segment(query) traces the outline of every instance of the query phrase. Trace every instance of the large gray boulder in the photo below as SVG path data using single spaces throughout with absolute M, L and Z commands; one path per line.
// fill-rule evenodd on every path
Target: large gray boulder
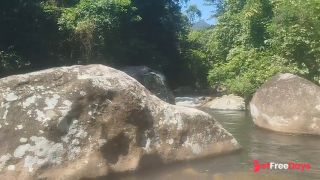
M 286 73 L 287 74 L 278 74 L 266 82 L 254 95 L 250 105 L 251 114 L 254 122 L 257 126 L 276 131 L 291 133 L 314 134 L 320 135 L 320 87 L 309 81 L 295 75 Z
M 156 96 L 165 101 L 172 104 L 175 104 L 175 101 L 173 93 L 167 85 L 165 76 L 162 74 L 145 66 L 128 66 L 123 69 L 123 71 L 129 75 L 137 80 L 149 90 L 156 95 Z
M 206 157 L 239 149 L 239 145 L 232 135 L 220 126 L 210 115 L 195 109 L 170 105 L 153 95 L 134 79 L 122 72 L 102 65 L 87 65 L 55 68 L 27 74 L 11 76 L 0 80 L 0 179 L 70 179 L 93 178 L 104 176 L 113 173 L 118 173 L 136 170 L 153 163 L 169 163 Z

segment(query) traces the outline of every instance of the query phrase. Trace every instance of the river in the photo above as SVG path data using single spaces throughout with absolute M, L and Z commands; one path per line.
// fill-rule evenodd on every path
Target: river
M 273 179 L 320 179 L 319 160 L 320 162 L 320 140 L 318 136 L 285 134 L 270 131 L 259 128 L 254 125 L 248 112 L 242 111 L 220 111 L 204 110 L 216 118 L 223 126 L 227 130 L 232 133 L 242 146 L 242 150 L 237 152 L 203 160 L 189 162 L 170 165 L 163 167 L 158 167 L 147 170 L 121 176 L 115 179 L 128 180 L 138 180 L 142 179 L 151 180 L 165 180 L 169 179 L 180 180 L 193 180 L 212 179 L 216 180 L 243 179 L 243 180 L 252 179 L 266 180 Z M 311 163 L 311 170 L 304 170 L 303 172 L 298 170 L 267 170 L 263 169 L 256 173 L 253 172 L 253 160 L 259 160 L 260 163 L 272 162 L 279 163 L 287 163 L 291 161 L 302 163 Z

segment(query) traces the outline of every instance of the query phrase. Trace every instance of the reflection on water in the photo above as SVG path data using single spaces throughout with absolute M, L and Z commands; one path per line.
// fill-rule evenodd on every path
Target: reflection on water
M 208 179 L 212 180 L 237 179 L 257 179 L 261 180 L 268 179 L 320 179 L 319 160 L 320 162 L 320 139 L 318 136 L 285 134 L 269 131 L 255 127 L 247 112 L 237 111 L 233 112 L 227 111 L 206 111 L 217 119 L 223 126 L 227 130 L 232 133 L 242 146 L 242 151 L 205 160 L 188 162 L 150 170 L 124 176 L 118 179 L 129 180 L 146 179 L 159 180 L 172 179 L 179 180 Z M 262 163 L 270 162 L 283 163 L 287 163 L 291 161 L 298 162 L 306 162 L 311 164 L 311 170 L 307 170 L 303 172 L 294 170 L 279 170 L 275 171 L 261 170 L 257 173 L 253 173 L 252 161 L 255 159 Z

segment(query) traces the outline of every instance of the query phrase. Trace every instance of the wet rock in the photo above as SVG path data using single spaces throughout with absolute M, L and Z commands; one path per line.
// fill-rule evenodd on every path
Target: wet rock
M 54 68 L 27 74 L 11 76 L 0 80 L 0 179 L 70 179 L 93 178 L 104 176 L 114 172 L 118 173 L 136 170 L 152 163 L 169 163 L 206 157 L 235 150 L 239 148 L 237 141 L 210 116 L 203 112 L 195 109 L 171 105 L 153 95 L 134 79 L 122 72 L 102 65 L 89 65 Z
M 295 75 L 286 73 L 287 74 L 278 74 L 266 82 L 254 95 L 250 105 L 250 110 L 255 124 L 260 127 L 276 131 L 291 133 L 316 134 L 320 135 L 320 87 L 309 81 Z
M 199 107 L 211 100 L 211 97 L 199 96 L 191 96 L 189 97 L 176 97 L 175 99 L 176 105 L 188 107 Z
M 137 80 L 149 90 L 156 95 L 156 96 L 165 101 L 172 104 L 175 104 L 175 101 L 173 93 L 167 85 L 165 76 L 159 72 L 157 72 L 145 66 L 130 66 L 123 69 L 123 71 L 127 73 L 129 75 Z
M 224 95 L 221 97 L 217 97 L 203 105 L 204 108 L 206 108 L 218 110 L 244 110 L 246 109 L 245 104 L 245 100 L 241 97 L 231 94 L 229 95 Z

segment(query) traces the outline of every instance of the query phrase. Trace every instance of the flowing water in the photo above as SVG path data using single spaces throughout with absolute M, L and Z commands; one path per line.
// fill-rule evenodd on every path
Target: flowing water
M 242 146 L 242 150 L 237 152 L 203 160 L 181 163 L 160 168 L 158 167 L 132 174 L 125 175 L 117 178 L 124 180 L 136 180 L 140 179 L 161 180 L 171 179 L 178 180 L 191 180 L 214 179 L 218 180 L 225 179 L 260 179 L 282 179 L 320 179 L 320 138 L 317 136 L 284 134 L 270 131 L 259 128 L 254 125 L 248 112 L 240 111 L 215 111 L 209 110 L 207 112 L 214 116 L 223 126 L 227 130 L 232 133 Z M 256 173 L 253 172 L 253 160 L 259 160 L 260 163 L 272 162 L 281 163 L 287 163 L 293 161 L 303 163 L 311 163 L 311 170 L 297 171 L 299 170 L 267 170 L 263 169 Z

